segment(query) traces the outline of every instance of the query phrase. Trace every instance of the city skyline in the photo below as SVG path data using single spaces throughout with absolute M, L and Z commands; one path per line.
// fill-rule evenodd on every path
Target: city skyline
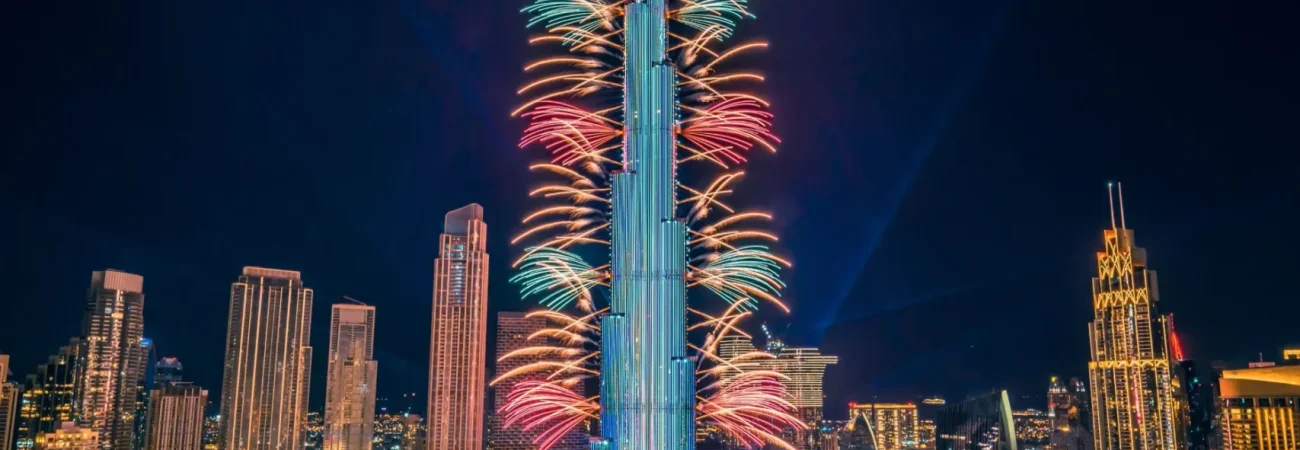
M 780 154 L 753 154 L 735 201 L 773 213 L 781 250 L 795 266 L 783 275 L 792 312 L 759 311 L 742 330 L 767 321 L 793 347 L 813 346 L 842 359 L 825 373 L 826 417 L 845 418 L 848 401 L 905 401 L 932 394 L 952 398 L 995 386 L 1041 408 L 1049 375 L 1087 379 L 1085 323 L 1094 318 L 1089 281 L 1099 232 L 1108 227 L 1100 191 L 1107 180 L 1123 180 L 1131 227 L 1161 273 L 1161 313 L 1175 313 L 1183 349 L 1203 370 L 1219 360 L 1236 367 L 1298 340 L 1285 327 L 1253 327 L 1259 317 L 1300 315 L 1287 283 L 1298 266 L 1300 216 L 1290 206 L 1299 194 L 1289 156 L 1271 156 L 1288 145 L 1297 69 L 1281 33 L 1290 14 L 1263 8 L 1224 12 L 1209 2 L 1116 5 L 1072 0 L 1044 3 L 981 1 L 958 4 L 844 2 L 824 8 L 789 2 L 753 0 L 753 15 L 727 43 L 743 44 L 770 38 L 770 48 L 739 62 L 769 80 L 755 90 L 775 111 Z M 8 254 L 0 278 L 9 290 L 0 330 L 0 353 L 12 355 L 10 381 L 22 383 L 81 330 L 88 272 L 114 267 L 149 279 L 144 330 L 160 354 L 185 361 L 185 378 L 207 388 L 220 404 L 231 278 L 244 266 L 291 268 L 328 300 L 350 295 L 390 312 L 375 338 L 381 397 L 411 392 L 426 402 L 433 262 L 444 212 L 473 201 L 486 206 L 490 267 L 488 313 L 533 309 L 508 280 L 523 249 L 509 241 L 527 228 L 518 219 L 538 203 L 524 196 L 537 179 L 526 170 L 547 155 L 515 148 L 526 122 L 506 115 L 523 101 L 506 91 L 525 86 L 520 67 L 548 51 L 524 44 L 539 28 L 523 29 L 519 6 L 437 1 L 379 7 L 327 0 L 310 15 L 288 5 L 100 4 L 84 12 L 28 1 L 6 16 L 15 69 L 6 73 L 15 89 L 4 164 L 0 164 L 0 207 L 10 213 L 0 228 Z M 328 304 L 313 303 L 309 410 L 324 411 Z M 275 201 L 278 220 L 254 214 L 248 203 Z

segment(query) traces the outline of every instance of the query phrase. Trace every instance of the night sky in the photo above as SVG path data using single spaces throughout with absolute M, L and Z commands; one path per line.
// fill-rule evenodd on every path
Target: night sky
M 1009 387 L 1019 407 L 1040 407 L 1049 375 L 1086 376 L 1090 281 L 1107 218 L 1106 181 L 1124 181 L 1127 220 L 1160 276 L 1163 311 L 1173 312 L 1190 358 L 1243 362 L 1300 340 L 1300 300 L 1295 281 L 1300 269 L 1299 63 L 1293 2 L 945 0 L 861 1 L 752 0 L 756 21 L 744 22 L 740 39 L 769 38 L 770 51 L 743 61 L 768 77 L 760 91 L 772 101 L 783 146 L 778 154 L 755 153 L 734 203 L 774 211 L 781 252 L 796 263 L 786 275 L 793 315 L 763 314 L 793 344 L 820 345 L 843 360 L 826 374 L 831 417 L 849 400 L 906 400 L 929 393 L 957 397 L 982 388 Z M 537 204 L 525 195 L 541 181 L 525 169 L 544 153 L 515 146 L 525 122 L 510 118 L 525 62 L 548 53 L 527 45 L 523 1 L 11 1 L 0 7 L 3 124 L 0 205 L 1 353 L 11 354 L 19 378 L 78 332 L 90 271 L 113 267 L 145 276 L 146 331 L 163 355 L 181 358 L 188 378 L 214 391 L 220 386 L 229 289 L 244 264 L 298 270 L 315 291 L 313 409 L 322 401 L 329 304 L 346 295 L 377 306 L 380 397 L 425 391 L 433 260 L 444 213 L 471 201 L 485 205 L 492 259 L 490 298 L 493 310 L 528 309 L 508 282 L 508 262 L 522 250 L 507 243 L 525 212 Z

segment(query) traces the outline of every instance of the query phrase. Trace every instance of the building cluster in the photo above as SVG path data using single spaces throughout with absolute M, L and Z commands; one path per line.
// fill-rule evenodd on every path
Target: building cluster
M 318 448 L 333 450 L 369 450 L 380 444 L 385 448 L 455 450 L 482 448 L 487 273 L 486 233 L 481 206 L 471 205 L 448 214 L 436 263 L 429 410 L 441 412 L 426 426 L 419 415 L 376 416 L 377 363 L 374 358 L 375 308 L 349 299 L 331 307 L 324 414 L 308 413 L 314 351 L 310 340 L 314 291 L 306 286 L 299 271 L 246 266 L 230 287 L 228 327 L 218 416 L 207 416 L 208 390 L 184 381 L 182 361 L 173 357 L 157 358 L 153 342 L 145 337 L 144 276 L 111 269 L 92 272 L 80 331 L 21 381 L 9 379 L 9 356 L 0 354 L 0 450 L 25 449 L 166 450 L 258 450 Z
M 154 343 L 145 336 L 144 277 L 113 269 L 92 272 L 79 332 L 21 379 L 11 379 L 10 357 L 0 354 L 0 449 L 156 450 L 387 449 L 422 450 L 536 450 L 537 431 L 506 426 L 497 411 L 522 375 L 488 388 L 486 227 L 481 206 L 470 205 L 447 214 L 434 268 L 427 414 L 376 412 L 375 308 L 350 299 L 330 307 L 324 413 L 308 413 L 313 349 L 310 339 L 314 294 L 297 271 L 246 266 L 231 285 L 223 377 L 217 415 L 207 416 L 208 390 L 185 381 L 182 362 L 174 357 L 157 358 Z M 1256 362 L 1240 368 L 1201 364 L 1183 355 L 1171 315 L 1160 313 L 1156 274 L 1125 223 L 1122 192 L 1096 257 L 1097 273 L 1092 280 L 1094 319 L 1088 326 L 1090 357 L 1087 380 L 1050 378 L 1045 409 L 1012 410 L 1006 391 L 992 391 L 952 403 L 933 397 L 918 402 L 850 403 L 847 421 L 824 418 L 823 374 L 839 360 L 814 348 L 787 346 L 764 326 L 766 358 L 755 361 L 761 370 L 777 371 L 806 429 L 788 429 L 781 437 L 798 450 L 1300 450 L 1300 348 L 1285 348 L 1278 362 Z M 546 316 L 502 311 L 496 317 L 496 355 L 506 355 L 531 346 L 548 324 Z M 717 344 L 717 355 L 726 361 L 759 350 L 749 336 L 728 335 Z M 698 450 L 743 448 L 720 430 L 706 427 L 695 430 Z M 590 449 L 595 418 L 554 443 L 554 450 Z M 500 360 L 490 370 L 501 375 L 537 361 L 525 356 Z M 727 385 L 741 369 L 722 369 L 718 383 Z M 572 388 L 587 396 L 596 388 L 579 384 Z
M 1300 347 L 1283 349 L 1279 362 L 1257 361 L 1245 367 L 1231 368 L 1218 361 L 1206 366 L 1183 355 L 1171 315 L 1160 313 L 1156 272 L 1148 267 L 1146 251 L 1134 244 L 1134 232 L 1126 226 L 1122 193 L 1111 192 L 1111 226 L 1102 233 L 1103 249 L 1096 255 L 1097 273 L 1092 280 L 1094 319 L 1088 326 L 1090 354 L 1088 379 L 1053 377 L 1048 384 L 1046 409 L 1012 410 L 1005 390 L 976 396 L 951 405 L 940 399 L 924 399 L 920 408 L 912 403 L 850 404 L 848 421 L 824 420 L 816 415 L 808 415 L 810 428 L 789 442 L 802 450 L 1018 450 L 1300 450 Z M 719 343 L 720 356 L 736 355 L 755 349 L 747 339 L 733 336 Z M 821 407 L 793 387 L 791 391 L 801 409 Z M 718 431 L 704 429 L 700 436 L 722 442 L 717 448 L 728 448 L 725 439 L 714 438 Z M 770 339 L 769 352 L 785 354 L 780 341 Z

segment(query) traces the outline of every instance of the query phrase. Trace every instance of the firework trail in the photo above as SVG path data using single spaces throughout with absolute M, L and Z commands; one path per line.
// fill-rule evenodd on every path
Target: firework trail
M 772 132 L 768 101 L 742 89 L 762 80 L 761 74 L 726 71 L 733 61 L 767 46 L 763 41 L 728 45 L 738 21 L 751 17 L 745 0 L 538 0 L 522 10 L 542 33 L 529 42 L 556 48 L 558 55 L 528 64 L 524 70 L 537 77 L 517 91 L 527 99 L 512 114 L 529 121 L 519 145 L 545 148 L 550 159 L 531 168 L 555 180 L 530 192 L 549 204 L 523 218 L 526 229 L 512 241 L 528 245 L 514 265 L 523 296 L 538 300 L 551 326 L 529 338 L 537 344 L 499 358 L 528 356 L 540 360 L 500 376 L 498 380 L 521 377 L 502 409 L 507 424 L 536 432 L 539 448 L 546 449 L 588 419 L 602 419 L 602 434 L 620 450 L 691 448 L 694 437 L 679 425 L 683 418 L 716 427 L 742 443 L 790 448 L 778 435 L 782 429 L 804 427 L 794 416 L 779 374 L 763 368 L 761 351 L 724 360 L 713 351 L 719 339 L 740 331 L 736 323 L 764 303 L 789 311 L 780 299 L 780 270 L 791 264 L 769 250 L 778 237 L 752 225 L 772 220 L 768 213 L 736 209 L 727 199 L 745 174 L 737 169 L 755 149 L 774 151 L 779 139 Z M 684 292 L 691 287 L 721 297 L 725 313 L 710 315 L 689 307 L 691 324 L 644 321 L 645 317 L 686 316 Z M 583 380 L 604 375 L 610 384 L 642 383 L 654 393 L 643 399 L 636 393 L 587 397 L 581 395 Z M 683 164 L 717 170 L 711 181 L 694 186 L 676 178 Z M 701 346 L 683 342 L 673 328 L 708 331 Z M 676 399 L 654 407 L 627 407 L 659 396 Z M 673 373 L 646 372 L 647 367 L 674 366 Z M 647 281 L 639 274 L 680 273 Z M 620 370 L 602 374 L 602 364 L 614 364 Z M 606 255 L 606 261 L 592 263 L 592 255 Z M 622 355 L 646 353 L 635 361 Z M 624 335 L 640 336 L 633 345 Z M 602 324 L 610 336 L 602 340 Z

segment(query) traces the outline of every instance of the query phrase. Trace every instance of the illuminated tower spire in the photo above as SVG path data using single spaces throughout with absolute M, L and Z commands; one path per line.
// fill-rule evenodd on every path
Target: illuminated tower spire
M 1177 410 L 1171 372 L 1171 357 L 1168 324 L 1157 311 L 1158 292 L 1155 272 L 1148 269 L 1145 250 L 1133 245 L 1133 231 L 1126 228 L 1121 187 L 1118 183 L 1120 220 L 1117 228 L 1114 222 L 1114 197 L 1111 196 L 1112 228 L 1103 232 L 1104 250 L 1097 253 L 1098 273 L 1093 279 L 1094 321 L 1090 324 L 1091 360 L 1089 367 L 1093 404 L 1096 416 L 1092 423 L 1097 450 L 1149 450 L 1178 448 Z
M 626 5 L 625 32 L 625 127 L 623 160 L 624 172 L 613 175 L 612 297 L 610 314 L 603 318 L 602 361 L 602 434 L 616 450 L 673 450 L 694 448 L 694 365 L 686 356 L 685 264 L 687 257 L 686 225 L 676 217 L 676 172 L 675 133 L 676 123 L 675 68 L 666 59 L 667 30 L 664 0 L 642 0 Z

